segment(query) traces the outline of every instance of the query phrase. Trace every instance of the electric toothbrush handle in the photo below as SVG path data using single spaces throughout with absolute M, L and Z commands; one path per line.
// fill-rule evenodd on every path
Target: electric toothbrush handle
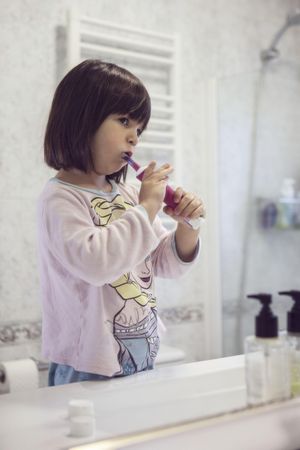
M 174 191 L 172 187 L 168 185 L 167 185 L 164 199 L 164 203 L 169 207 L 173 209 L 175 209 L 177 205 L 178 204 L 174 202 Z M 202 216 L 198 218 L 194 219 L 185 219 L 185 222 L 189 225 L 195 230 L 198 229 L 205 220 Z M 140 168 L 137 173 L 136 178 L 142 181 L 145 168 Z
M 174 190 L 168 185 L 167 184 L 164 200 L 165 204 L 169 207 L 173 209 L 175 209 L 177 205 L 174 201 Z M 204 221 L 204 217 L 198 217 L 200 218 L 192 219 L 185 219 L 185 222 L 189 225 L 195 230 L 199 228 Z
M 167 184 L 166 188 L 164 200 L 164 203 L 169 207 L 173 209 L 175 209 L 177 205 L 174 201 L 174 190 L 168 185 Z M 136 178 L 140 180 L 141 181 L 143 180 L 143 176 L 145 168 L 140 168 L 137 172 Z
M 178 204 L 174 202 L 174 192 L 173 188 L 172 188 L 168 185 L 167 184 L 166 188 L 164 200 L 164 203 L 169 207 L 173 209 L 175 209 L 177 205 Z

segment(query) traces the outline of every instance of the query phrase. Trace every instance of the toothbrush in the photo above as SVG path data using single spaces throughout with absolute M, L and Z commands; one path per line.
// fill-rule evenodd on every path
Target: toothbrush
M 142 181 L 144 172 L 145 169 L 142 167 L 136 162 L 133 159 L 126 155 L 122 158 L 136 171 L 136 178 Z M 169 207 L 173 209 L 175 209 L 177 205 L 178 204 L 174 202 L 174 190 L 168 185 L 167 185 L 164 199 L 164 203 Z M 200 217 L 196 219 L 184 219 L 185 222 L 194 229 L 198 229 L 201 223 L 205 221 L 203 217 Z

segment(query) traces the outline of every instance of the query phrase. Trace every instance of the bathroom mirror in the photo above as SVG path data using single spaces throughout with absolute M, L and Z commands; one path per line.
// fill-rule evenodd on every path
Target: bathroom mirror
M 202 196 L 207 203 L 208 219 L 203 231 L 202 256 L 197 266 L 179 284 L 168 280 L 158 283 L 161 315 L 166 327 L 165 344 L 183 350 L 185 362 L 242 354 L 244 336 L 253 333 L 253 319 L 258 308 L 246 300 L 246 294 L 261 291 L 273 292 L 275 309 L 280 318 L 280 327 L 285 328 L 286 312 L 291 303 L 276 296 L 277 291 L 300 287 L 300 279 L 298 275 L 300 229 L 264 228 L 260 221 L 259 199 L 279 199 L 283 178 L 294 178 L 300 191 L 299 120 L 300 73 L 299 54 L 300 29 L 296 13 L 286 23 L 286 16 L 291 13 L 286 2 L 236 2 L 232 0 L 213 2 L 165 2 L 161 0 L 141 6 L 137 0 L 124 4 L 120 0 L 97 2 L 77 2 L 82 14 L 161 33 L 176 34 L 180 37 L 180 97 L 181 179 L 184 186 Z M 2 70 L 0 76 L 1 103 L 0 108 L 2 239 L 2 257 L 0 263 L 0 358 L 19 357 L 17 345 L 39 357 L 40 313 L 36 248 L 36 202 L 46 180 L 55 174 L 43 163 L 43 135 L 54 90 L 63 72 L 63 63 L 66 59 L 66 16 L 69 6 L 67 1 L 46 2 L 17 0 L 13 2 L 2 2 L 0 25 Z M 214 119 L 217 125 L 213 137 L 211 131 L 203 138 L 203 85 L 212 79 L 216 81 Z M 213 164 L 206 146 L 211 138 L 217 145 L 217 158 Z M 212 179 L 217 181 L 213 197 L 207 187 Z M 211 304 L 208 298 L 221 298 L 220 304 Z M 220 280 L 212 278 L 212 272 L 221 274 Z M 218 252 L 219 258 L 209 259 Z M 260 57 L 261 50 L 269 51 Z M 218 205 L 217 215 L 213 209 Z

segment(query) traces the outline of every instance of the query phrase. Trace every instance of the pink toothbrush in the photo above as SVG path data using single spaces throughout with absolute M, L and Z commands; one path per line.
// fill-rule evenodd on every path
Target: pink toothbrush
M 136 178 L 142 181 L 143 177 L 143 174 L 145 169 L 142 167 L 136 162 L 131 158 L 128 156 L 124 156 L 123 159 L 128 162 L 128 163 L 136 172 Z M 173 209 L 175 209 L 177 205 L 174 201 L 174 191 L 168 184 L 166 187 L 166 191 L 164 199 L 164 203 L 169 207 Z M 186 223 L 190 225 L 193 229 L 198 229 L 200 225 L 204 220 L 201 216 L 200 218 L 194 219 L 184 219 Z

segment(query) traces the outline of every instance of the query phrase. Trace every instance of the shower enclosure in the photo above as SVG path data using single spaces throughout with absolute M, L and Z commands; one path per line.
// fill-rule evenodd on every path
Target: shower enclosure
M 254 333 L 254 318 L 259 308 L 256 303 L 246 297 L 248 293 L 267 292 L 273 294 L 274 311 L 279 317 L 280 329 L 286 328 L 286 313 L 292 302 L 277 295 L 279 290 L 300 289 L 300 230 L 292 227 L 284 229 L 262 227 L 260 216 L 260 200 L 276 202 L 279 198 L 281 185 L 285 178 L 294 178 L 296 183 L 296 191 L 300 191 L 300 110 L 299 106 L 300 94 L 300 52 L 298 51 L 300 39 L 300 10 L 296 10 L 288 14 L 284 24 L 274 35 L 269 46 L 260 52 L 260 65 L 258 70 L 221 79 L 219 83 L 219 131 L 220 153 L 219 157 L 221 220 L 220 231 L 221 235 L 223 319 L 223 355 L 242 353 L 244 336 Z

